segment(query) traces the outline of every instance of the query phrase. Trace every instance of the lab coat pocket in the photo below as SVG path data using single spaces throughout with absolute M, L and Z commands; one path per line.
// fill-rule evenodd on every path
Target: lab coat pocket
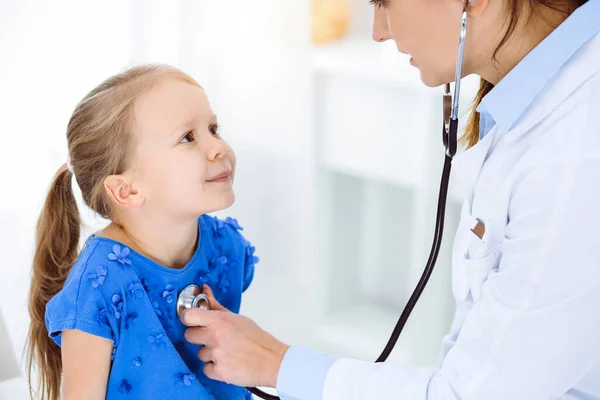
M 468 232 L 469 238 L 469 243 L 464 255 L 463 262 L 465 269 L 466 278 L 469 292 L 475 302 L 481 295 L 483 284 L 493 272 L 497 271 L 500 262 L 501 254 L 500 248 L 501 242 L 497 235 L 497 231 L 494 227 L 493 223 L 487 222 L 485 225 L 485 231 L 481 238 L 472 231 Z
M 483 284 L 488 278 L 491 273 L 497 271 L 501 253 L 497 248 L 493 250 L 483 258 L 475 259 L 464 258 L 464 263 L 466 271 L 467 282 L 473 299 L 475 302 L 481 296 Z

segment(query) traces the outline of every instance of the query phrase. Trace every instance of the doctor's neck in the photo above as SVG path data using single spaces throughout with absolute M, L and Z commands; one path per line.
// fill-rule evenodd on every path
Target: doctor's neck
M 496 85 L 529 53 L 556 29 L 577 7 L 586 2 L 581 0 L 569 1 L 535 0 L 520 1 L 513 0 L 505 2 L 490 2 L 488 8 L 492 7 L 511 8 L 507 16 L 506 11 L 485 13 L 489 15 L 505 15 L 500 19 L 506 19 L 493 21 L 486 15 L 476 15 L 484 26 L 480 27 L 479 31 L 494 32 L 493 26 L 501 26 L 504 22 L 503 29 L 487 42 L 493 45 L 482 49 L 478 57 L 480 61 L 472 67 L 473 72 L 480 76 L 492 85 Z
M 476 46 L 467 45 L 467 51 L 471 52 L 468 62 L 468 74 L 474 73 L 481 77 L 480 86 L 473 104 L 473 109 L 461 140 L 462 144 L 468 148 L 474 146 L 480 139 L 480 116 L 476 109 L 486 95 L 518 64 L 540 43 L 547 37 L 579 7 L 589 0 L 510 0 L 504 1 L 472 0 L 469 4 L 470 25 L 467 42 L 470 36 Z M 503 27 L 498 31 L 497 26 Z

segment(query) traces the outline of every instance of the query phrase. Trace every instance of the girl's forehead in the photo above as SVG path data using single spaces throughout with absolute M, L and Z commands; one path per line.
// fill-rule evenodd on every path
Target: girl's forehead
M 135 123 L 137 130 L 141 130 L 145 137 L 158 135 L 163 136 L 168 135 L 186 124 L 194 121 L 211 120 L 214 116 L 205 92 L 201 87 L 175 79 L 163 79 L 142 95 L 136 102 L 134 106 Z

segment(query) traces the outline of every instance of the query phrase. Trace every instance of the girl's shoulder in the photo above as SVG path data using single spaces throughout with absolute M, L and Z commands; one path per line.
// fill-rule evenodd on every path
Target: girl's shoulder
M 93 289 L 101 288 L 106 284 L 121 282 L 120 276 L 127 276 L 136 275 L 132 268 L 131 250 L 126 246 L 118 242 L 102 237 L 90 236 L 87 240 L 77 259 L 65 284 L 65 287 L 70 284 L 70 280 L 79 281 L 80 286 L 85 282 Z M 106 280 L 109 274 L 113 275 L 117 279 Z
M 49 335 L 60 345 L 61 334 L 64 329 L 78 329 L 91 334 L 113 340 L 115 335 L 115 326 L 111 325 L 109 315 L 120 316 L 124 294 L 127 290 L 126 283 L 135 280 L 136 275 L 132 268 L 132 262 L 129 257 L 130 252 L 127 247 L 107 239 L 90 236 L 86 242 L 71 270 L 62 289 L 47 303 L 45 317 Z

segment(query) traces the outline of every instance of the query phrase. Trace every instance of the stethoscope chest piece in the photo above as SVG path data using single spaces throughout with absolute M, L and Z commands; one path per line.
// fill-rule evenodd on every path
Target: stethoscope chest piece
M 200 286 L 194 284 L 190 284 L 183 289 L 178 296 L 177 303 L 177 316 L 181 319 L 182 314 L 185 309 L 194 308 L 201 308 L 206 310 L 210 309 L 208 296 L 202 293 Z

